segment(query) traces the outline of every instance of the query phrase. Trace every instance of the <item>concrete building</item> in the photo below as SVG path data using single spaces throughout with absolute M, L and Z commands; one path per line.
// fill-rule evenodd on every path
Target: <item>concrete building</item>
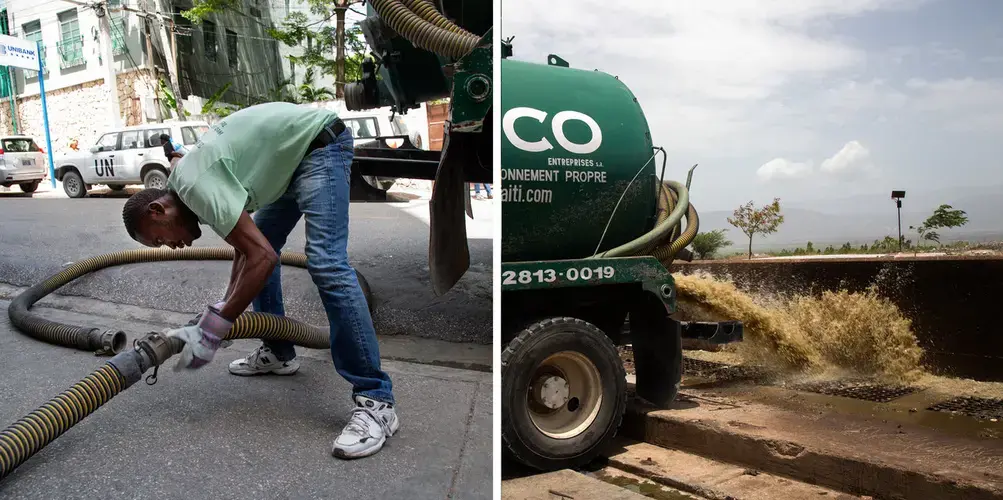
M 162 19 L 168 31 L 168 51 L 174 45 L 181 91 L 187 110 L 196 115 L 201 112 L 201 103 L 229 83 L 223 102 L 245 105 L 267 98 L 281 80 L 279 43 L 269 37 L 266 30 L 273 25 L 268 0 L 238 0 L 237 12 L 213 15 L 199 26 L 194 26 L 179 13 L 191 7 L 191 0 L 107 0 L 111 11 L 113 61 L 104 61 L 97 13 L 93 8 L 62 0 L 7 0 L 0 7 L 0 32 L 43 43 L 44 77 L 53 150 L 65 152 L 71 139 L 78 138 L 84 148 L 111 124 L 111 96 L 103 84 L 109 63 L 115 68 L 121 123 L 127 125 L 160 121 L 166 118 L 158 96 L 159 80 L 169 81 L 160 25 L 152 20 Z M 6 88 L 0 83 L 0 133 L 13 132 L 15 118 L 18 132 L 30 134 L 41 140 L 44 136 L 37 72 L 17 69 L 13 72 L 13 83 Z M 11 98 L 4 92 L 14 93 L 13 114 Z

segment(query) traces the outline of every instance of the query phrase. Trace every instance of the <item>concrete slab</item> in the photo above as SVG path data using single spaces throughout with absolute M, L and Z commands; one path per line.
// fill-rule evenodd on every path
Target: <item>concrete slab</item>
M 0 498 L 37 499 L 124 499 L 329 498 L 490 499 L 492 475 L 490 397 L 493 383 L 489 373 L 385 360 L 383 367 L 393 379 L 402 426 L 377 455 L 352 462 L 330 457 L 331 442 L 346 422 L 351 408 L 350 387 L 335 371 L 329 357 L 316 352 L 304 357 L 301 372 L 289 377 L 237 378 L 226 373 L 226 364 L 245 353 L 235 348 L 221 350 L 212 364 L 194 373 L 175 373 L 167 366 L 160 370 L 157 385 L 135 384 L 57 439 L 0 482 Z M 6 427 L 91 372 L 107 359 L 86 352 L 45 344 L 13 330 L 5 313 L 0 316 L 0 426 Z M 124 322 L 129 331 L 141 331 L 149 325 Z
M 669 410 L 658 410 L 633 401 L 625 418 L 622 435 L 656 445 L 698 454 L 707 457 L 855 494 L 887 498 L 966 500 L 1003 498 L 1003 443 L 993 439 L 979 440 L 937 432 L 927 427 L 891 422 L 866 415 L 849 415 L 823 411 L 794 412 L 736 398 L 689 396 L 684 392 Z
M 612 466 L 663 485 L 699 495 L 704 498 L 715 500 L 816 500 L 820 498 L 840 500 L 854 500 L 860 497 L 731 464 L 713 461 L 693 454 L 628 440 L 621 440 L 616 452 L 608 458 Z
M 584 475 L 570 470 L 562 470 L 554 472 L 504 481 L 502 483 L 502 500 L 645 500 L 647 497 Z

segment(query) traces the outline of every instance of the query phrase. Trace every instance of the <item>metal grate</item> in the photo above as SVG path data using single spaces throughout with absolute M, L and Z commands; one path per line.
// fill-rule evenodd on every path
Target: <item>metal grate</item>
M 982 420 L 997 419 L 1003 419 L 1003 399 L 995 399 L 971 397 L 959 397 L 936 404 L 927 408 L 928 410 L 946 412 L 955 412 Z
M 868 382 L 825 381 L 823 382 L 812 382 L 792 385 L 791 388 L 802 391 L 882 403 L 885 403 L 915 392 L 918 388 L 903 386 L 877 384 Z

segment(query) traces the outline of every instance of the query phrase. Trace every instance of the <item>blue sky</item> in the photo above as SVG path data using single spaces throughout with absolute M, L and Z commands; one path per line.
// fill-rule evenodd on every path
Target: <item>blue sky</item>
M 501 36 L 514 36 L 515 58 L 543 63 L 550 52 L 564 57 L 573 67 L 596 68 L 618 76 L 633 90 L 644 108 L 656 144 L 669 150 L 670 177 L 682 178 L 686 167 L 699 162 L 694 180 L 693 201 L 703 210 L 731 209 L 750 198 L 761 204 L 776 196 L 789 201 L 820 200 L 903 189 L 914 192 L 950 187 L 1003 185 L 1003 0 L 772 0 L 634 1 L 609 9 L 609 3 L 592 0 L 503 0 Z

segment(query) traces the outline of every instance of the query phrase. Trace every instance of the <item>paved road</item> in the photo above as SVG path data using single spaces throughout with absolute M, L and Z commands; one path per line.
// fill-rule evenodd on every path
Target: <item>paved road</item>
M 419 218 L 427 212 L 427 202 L 416 200 L 405 203 L 352 203 L 349 252 L 354 265 L 370 280 L 379 307 L 374 316 L 378 333 L 385 335 L 406 335 L 451 341 L 490 344 L 492 339 L 492 247 L 489 217 L 468 222 L 471 268 L 455 288 L 442 297 L 435 297 L 428 280 L 428 225 Z M 126 195 L 79 199 L 32 199 L 17 193 L 0 193 L 0 283 L 28 287 L 73 261 L 108 252 L 141 247 L 126 235 L 121 223 L 121 211 Z M 229 262 L 177 262 L 129 265 L 103 270 L 67 285 L 59 293 L 94 298 L 124 304 L 194 314 L 224 294 L 229 274 Z M 291 268 L 283 275 L 286 312 L 288 316 L 317 325 L 327 324 L 315 287 L 305 270 Z M 285 250 L 302 252 L 305 240 L 302 221 L 290 237 Z M 196 246 L 220 246 L 226 244 L 206 228 Z M 476 202 L 475 214 L 488 211 L 490 202 Z
M 349 385 L 335 373 L 326 351 L 302 350 L 303 366 L 295 376 L 244 378 L 226 374 L 226 364 L 247 350 L 253 341 L 237 341 L 232 348 L 220 350 L 214 363 L 195 373 L 175 373 L 165 366 L 153 387 L 138 382 L 50 444 L 0 483 L 0 498 L 37 499 L 123 499 L 128 498 L 197 499 L 263 498 L 276 499 L 327 498 L 487 499 L 491 497 L 492 453 L 492 387 L 489 373 L 388 361 L 383 362 L 393 381 L 403 427 L 380 453 L 366 459 L 347 462 L 330 457 L 330 444 L 350 412 Z M 0 427 L 6 427 L 96 369 L 105 360 L 90 353 L 49 345 L 12 330 L 5 313 L 0 316 Z M 72 312 L 40 308 L 38 313 L 58 321 L 88 324 L 98 320 Z M 150 325 L 120 323 L 115 326 L 134 332 L 149 331 Z

